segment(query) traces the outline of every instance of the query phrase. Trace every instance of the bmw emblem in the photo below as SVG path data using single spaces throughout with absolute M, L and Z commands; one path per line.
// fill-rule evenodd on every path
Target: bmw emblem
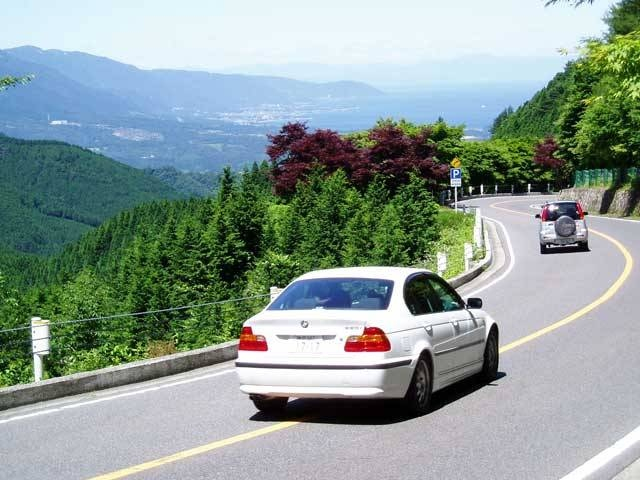
M 304 320 L 300 322 L 301 327 L 303 328 L 307 328 L 309 324 L 309 322 L 305 320 Z

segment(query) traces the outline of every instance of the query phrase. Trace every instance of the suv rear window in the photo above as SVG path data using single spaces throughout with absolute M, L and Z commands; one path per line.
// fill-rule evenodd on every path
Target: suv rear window
M 544 207 L 543 216 L 543 220 L 548 221 L 555 221 L 562 216 L 567 216 L 577 221 L 580 217 L 578 207 L 576 203 L 566 202 L 568 203 L 558 203 L 550 204 Z
M 317 308 L 330 309 L 348 309 L 381 310 L 387 309 L 390 300 L 393 287 L 393 281 L 385 279 L 355 278 L 321 278 L 296 281 L 283 291 L 268 308 L 268 310 L 308 310 Z

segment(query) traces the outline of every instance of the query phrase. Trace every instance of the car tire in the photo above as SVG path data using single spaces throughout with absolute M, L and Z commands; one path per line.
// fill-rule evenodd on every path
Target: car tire
M 282 411 L 286 406 L 288 401 L 288 397 L 269 397 L 261 395 L 253 395 L 250 397 L 253 402 L 256 408 L 261 411 L 267 413 L 276 413 Z
M 495 380 L 497 377 L 499 361 L 499 338 L 497 330 L 493 328 L 488 335 L 483 356 L 483 365 L 481 373 L 481 377 L 483 382 L 489 383 Z
M 422 355 L 418 360 L 411 379 L 411 382 L 404 398 L 404 403 L 407 411 L 413 415 L 423 415 L 428 413 L 432 388 L 431 373 L 426 357 Z
M 580 248 L 580 249 L 584 251 L 589 251 L 589 248 L 588 241 L 586 241 L 579 244 Z
M 546 254 L 547 252 L 547 248 L 548 248 L 546 244 L 541 243 L 540 246 L 540 253 L 542 254 Z

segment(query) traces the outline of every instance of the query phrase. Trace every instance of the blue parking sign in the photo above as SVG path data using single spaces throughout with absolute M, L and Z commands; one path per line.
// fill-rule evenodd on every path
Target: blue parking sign
M 462 170 L 459 168 L 451 168 L 450 171 L 450 186 L 455 187 L 461 187 L 462 183 Z

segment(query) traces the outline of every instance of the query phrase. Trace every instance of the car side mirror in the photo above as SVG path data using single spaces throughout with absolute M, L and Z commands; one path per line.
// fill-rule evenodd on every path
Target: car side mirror
M 535 214 L 535 218 L 540 219 L 541 217 L 542 216 L 538 213 L 539 214 Z
M 481 309 L 483 305 L 483 302 L 481 298 L 469 298 L 467 301 L 467 307 L 471 309 Z

